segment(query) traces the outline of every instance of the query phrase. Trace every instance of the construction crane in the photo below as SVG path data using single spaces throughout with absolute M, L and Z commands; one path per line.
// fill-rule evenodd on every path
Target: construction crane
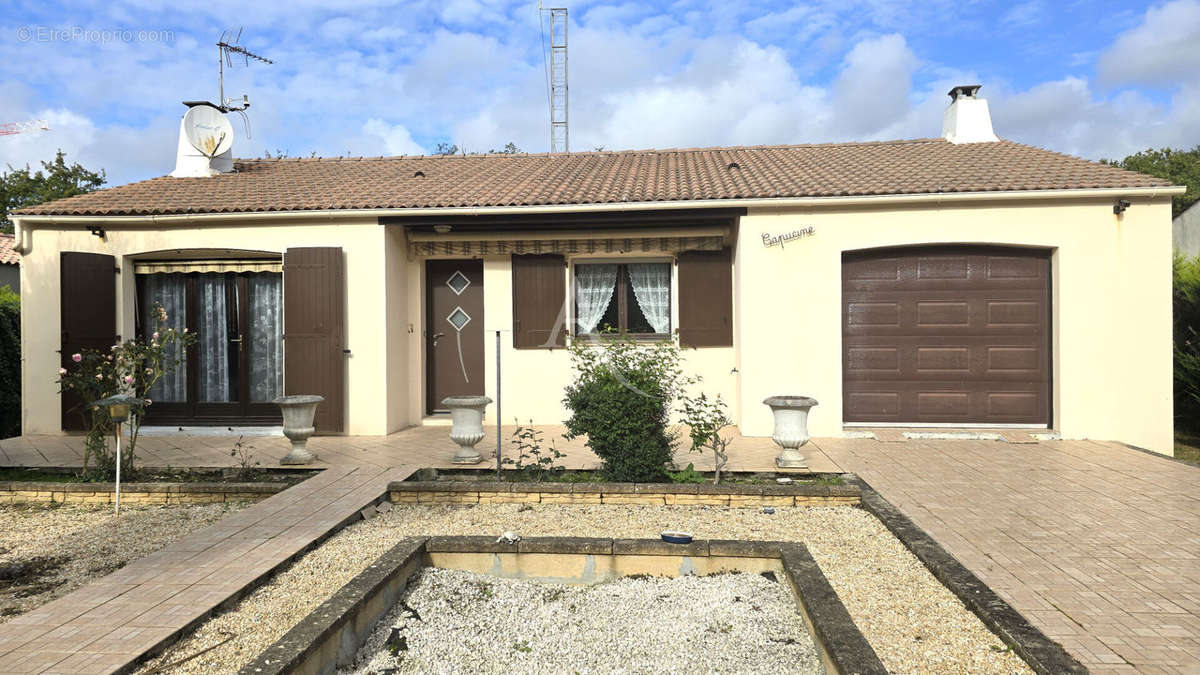
M 51 130 L 45 120 L 35 120 L 27 122 L 20 122 L 0 123 L 0 136 Z

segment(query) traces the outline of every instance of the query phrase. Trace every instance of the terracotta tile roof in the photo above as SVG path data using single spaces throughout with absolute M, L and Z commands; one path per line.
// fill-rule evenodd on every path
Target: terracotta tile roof
M 20 256 L 17 252 L 13 250 L 14 240 L 14 235 L 0 233 L 0 264 L 11 264 L 15 265 L 19 264 Z
M 1167 186 L 1169 181 L 1009 141 L 955 145 L 938 138 L 889 142 L 542 154 L 372 158 L 256 159 L 236 161 L 236 172 L 211 178 L 157 178 L 26 208 L 17 214 L 120 215 L 284 211 L 298 210 L 556 205 L 748 198 L 847 196 L 963 192 Z

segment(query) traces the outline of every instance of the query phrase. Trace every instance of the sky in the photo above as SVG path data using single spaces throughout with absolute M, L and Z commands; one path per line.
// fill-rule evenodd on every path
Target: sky
M 1050 0 L 1016 2 L 841 0 L 809 2 L 610 2 L 569 0 L 570 147 L 573 151 L 882 140 L 937 137 L 950 86 L 982 83 L 998 136 L 1088 158 L 1119 158 L 1150 147 L 1194 148 L 1200 143 L 1200 0 L 1161 2 Z M 546 25 L 535 3 L 473 0 L 418 2 L 291 0 L 287 2 L 115 0 L 93 3 L 7 0 L 0 27 L 0 123 L 45 119 L 52 130 L 0 137 L 0 168 L 34 166 L 60 149 L 89 169 L 104 169 L 112 185 L 163 175 L 173 169 L 183 100 L 217 100 L 217 39 L 225 29 L 242 27 L 242 45 L 275 61 L 226 70 L 225 96 L 250 95 L 250 135 L 235 115 L 235 156 L 362 156 L 427 154 L 446 142 L 480 153 L 512 143 L 531 153 L 550 149 L 544 42 Z

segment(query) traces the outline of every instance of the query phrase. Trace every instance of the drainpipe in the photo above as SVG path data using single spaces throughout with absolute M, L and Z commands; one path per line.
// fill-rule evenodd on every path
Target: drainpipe
M 17 217 L 13 217 L 12 220 L 14 227 L 14 239 L 13 250 L 19 254 L 23 254 L 27 253 L 27 248 L 24 243 L 25 230 L 22 226 L 21 219 Z

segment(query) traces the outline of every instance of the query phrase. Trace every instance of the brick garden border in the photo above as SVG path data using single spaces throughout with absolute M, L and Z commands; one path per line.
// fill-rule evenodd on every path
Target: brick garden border
M 789 484 L 779 485 L 724 484 L 718 485 L 698 484 L 584 483 L 540 483 L 466 480 L 462 481 L 395 481 L 388 485 L 390 499 L 396 503 L 443 503 L 466 504 L 511 503 L 580 504 L 695 505 L 744 507 L 767 506 L 839 506 L 860 504 L 861 489 L 855 484 L 835 485 Z
M 157 483 L 121 483 L 121 503 L 130 505 L 149 504 L 190 504 L 238 501 L 258 501 L 279 493 L 291 486 L 287 483 L 263 483 L 188 482 L 184 483 L 161 482 Z M 0 485 L 0 504 L 55 503 L 109 504 L 115 501 L 115 483 L 83 483 L 2 481 Z
M 825 663 L 836 672 L 868 675 L 887 672 L 804 545 L 798 542 L 723 540 L 697 540 L 687 545 L 668 544 L 659 540 L 562 537 L 525 538 L 514 545 L 499 543 L 490 536 L 443 536 L 404 539 L 335 593 L 239 672 L 245 675 L 266 675 L 296 672 L 326 673 L 352 662 L 356 652 L 403 593 L 411 576 L 427 564 L 428 554 L 441 552 L 588 555 L 771 558 L 780 558 L 785 575 Z
M 849 480 L 861 489 L 861 506 L 883 523 L 924 566 L 992 631 L 999 637 L 1036 672 L 1045 675 L 1056 675 L 1062 673 L 1088 673 L 1087 668 L 1068 652 L 1061 644 L 1052 640 L 998 595 L 921 528 L 875 490 L 861 477 L 850 475 Z

